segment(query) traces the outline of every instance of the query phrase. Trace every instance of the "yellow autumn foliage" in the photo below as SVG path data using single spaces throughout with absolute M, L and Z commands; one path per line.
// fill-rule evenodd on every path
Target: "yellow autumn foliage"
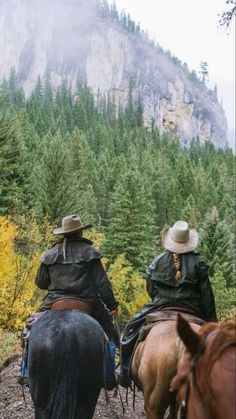
M 94 228 L 87 230 L 84 231 L 84 237 L 92 241 L 93 245 L 96 249 L 100 251 L 100 247 L 102 242 L 104 239 L 104 234 L 100 231 Z M 103 257 L 102 260 L 102 264 L 105 265 L 107 264 L 108 259 L 105 257 Z
M 119 255 L 114 262 L 109 267 L 108 276 L 112 284 L 115 297 L 119 302 L 119 307 L 118 322 L 123 326 L 143 305 L 149 298 L 149 297 L 146 291 L 146 284 L 144 278 L 137 273 L 133 269 L 126 260 L 124 255 Z M 99 249 L 104 238 L 104 234 L 93 228 L 84 232 L 84 236 L 92 241 L 94 246 Z M 106 267 L 108 261 L 105 257 L 101 260 Z
M 0 329 L 11 330 L 16 330 L 20 329 L 29 313 L 38 307 L 42 296 L 35 286 L 34 280 L 39 263 L 39 257 L 42 252 L 38 250 L 40 242 L 43 242 L 43 247 L 51 242 L 53 237 L 51 233 L 52 229 L 46 222 L 42 238 L 34 221 L 30 226 L 22 219 L 20 224 L 17 225 L 7 218 L 2 216 L 0 219 Z M 145 281 L 127 262 L 121 254 L 109 268 L 108 275 L 111 281 L 116 299 L 120 302 L 118 321 L 122 326 L 135 313 L 139 310 L 148 298 L 145 288 Z M 99 249 L 104 235 L 99 231 L 94 228 L 85 232 L 84 236 L 91 240 L 96 248 Z M 16 243 L 27 250 L 26 252 L 20 252 L 16 250 Z M 107 259 L 103 258 L 103 263 L 107 265 Z
M 39 254 L 35 251 L 27 255 L 17 253 L 15 249 L 15 243 L 18 237 L 17 226 L 11 221 L 5 217 L 1 216 L 0 219 L 0 328 L 4 329 L 15 330 L 19 329 L 23 324 L 26 317 L 34 308 L 36 302 L 33 301 L 33 297 L 35 290 L 34 280 L 38 264 Z
M 122 325 L 130 319 L 143 305 L 149 298 L 146 291 L 145 284 L 145 280 L 137 272 L 133 271 L 132 267 L 128 265 L 127 261 L 125 259 L 124 255 L 119 255 L 116 259 L 113 264 L 110 265 L 108 273 L 109 278 L 112 284 L 114 293 L 116 298 L 119 302 L 119 309 L 118 322 Z
M 99 249 L 102 242 L 104 238 L 104 237 L 103 233 L 94 228 L 86 230 L 85 230 L 83 234 L 84 237 L 92 241 L 95 248 Z
M 119 303 L 119 309 L 118 322 L 122 325 L 129 320 L 131 316 L 135 314 L 149 298 L 146 291 L 146 286 L 144 278 L 139 275 L 127 262 L 124 255 L 119 255 L 114 262 L 109 267 L 108 276 L 112 284 L 114 294 Z M 104 238 L 104 234 L 94 228 L 84 232 L 84 236 L 93 242 L 94 246 L 99 249 Z M 106 267 L 108 261 L 105 257 L 101 260 Z

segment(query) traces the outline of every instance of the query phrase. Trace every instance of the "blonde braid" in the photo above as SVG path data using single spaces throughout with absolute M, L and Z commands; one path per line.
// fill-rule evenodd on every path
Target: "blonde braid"
M 62 248 L 63 250 L 63 258 L 65 262 L 66 259 L 66 251 L 67 243 L 67 239 L 64 235 Z
M 175 276 L 175 280 L 178 281 L 181 279 L 180 263 L 180 259 L 178 254 L 174 253 L 173 254 L 173 261 L 175 266 L 176 272 Z

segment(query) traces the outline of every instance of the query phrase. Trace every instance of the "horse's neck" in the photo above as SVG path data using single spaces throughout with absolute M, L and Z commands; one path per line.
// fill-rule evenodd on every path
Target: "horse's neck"
M 208 347 L 196 366 L 196 369 L 192 376 L 189 403 L 190 409 L 192 408 L 192 413 L 187 417 L 193 419 L 235 419 L 235 412 L 233 408 L 235 404 L 235 371 L 236 367 L 235 358 L 235 346 L 231 345 L 225 349 L 219 357 L 211 365 L 210 360 L 210 352 Z

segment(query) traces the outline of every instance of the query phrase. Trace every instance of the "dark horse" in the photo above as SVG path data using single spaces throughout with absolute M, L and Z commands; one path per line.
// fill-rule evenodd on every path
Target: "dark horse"
M 181 406 L 179 414 L 181 418 L 192 419 L 236 419 L 235 403 L 236 361 L 236 326 L 235 321 L 230 321 L 219 323 L 205 323 L 198 333 L 192 330 L 188 323 L 180 316 L 177 326 L 179 334 L 189 352 L 185 354 L 184 360 L 178 370 L 177 374 L 172 381 L 171 388 L 178 391 L 178 401 Z
M 38 320 L 32 329 L 29 340 L 29 385 L 35 411 L 35 419 L 92 419 L 101 388 L 104 384 L 104 366 L 105 336 L 103 330 L 96 320 L 90 316 L 77 310 L 60 310 L 56 311 L 49 311 Z

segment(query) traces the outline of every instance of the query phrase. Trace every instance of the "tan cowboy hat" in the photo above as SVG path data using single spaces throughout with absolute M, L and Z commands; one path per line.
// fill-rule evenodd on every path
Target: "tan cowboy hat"
M 62 220 L 62 227 L 57 228 L 53 230 L 53 233 L 57 235 L 62 235 L 67 234 L 78 231 L 84 230 L 92 227 L 94 225 L 90 224 L 83 225 L 81 220 L 79 216 L 76 214 L 72 214 L 74 215 L 69 215 L 64 217 Z
M 171 227 L 167 227 L 163 229 L 162 236 L 162 243 L 165 249 L 178 254 L 190 252 L 196 248 L 198 244 L 198 234 L 196 230 L 192 229 L 190 230 L 187 222 L 183 221 L 178 221 Z

